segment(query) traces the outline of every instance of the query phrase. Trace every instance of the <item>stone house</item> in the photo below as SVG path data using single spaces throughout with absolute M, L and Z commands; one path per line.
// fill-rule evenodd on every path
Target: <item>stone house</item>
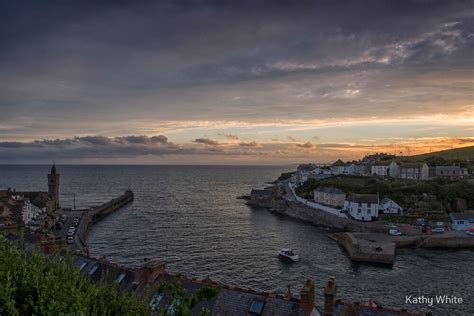
M 318 187 L 313 191 L 314 201 L 321 204 L 329 206 L 336 207 L 340 208 L 344 206 L 345 196 L 346 198 L 346 193 L 341 190 L 337 188 L 331 187 Z
M 389 161 L 382 161 L 375 163 L 371 165 L 371 175 L 381 176 L 385 176 L 398 177 L 400 173 L 400 169 L 398 164 L 393 160 Z
M 424 162 L 417 162 L 415 163 L 401 163 L 400 168 L 400 178 L 404 179 L 408 179 L 425 180 L 429 178 L 429 169 L 428 165 Z
M 461 179 L 468 175 L 468 172 L 466 168 L 463 168 L 459 166 L 453 165 L 451 166 L 436 166 L 435 169 L 435 177 L 439 177 L 453 179 Z

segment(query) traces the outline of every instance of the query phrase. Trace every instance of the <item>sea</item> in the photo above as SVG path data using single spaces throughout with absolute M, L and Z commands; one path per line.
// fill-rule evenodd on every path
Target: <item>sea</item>
M 145 257 L 166 260 L 168 272 L 182 273 L 190 277 L 209 278 L 233 286 L 280 293 L 292 292 L 296 296 L 307 279 L 314 280 L 317 288 L 316 303 L 322 307 L 324 286 L 329 276 L 334 276 L 337 284 L 337 298 L 365 303 L 371 300 L 384 306 L 430 312 L 434 315 L 474 315 L 474 251 L 468 250 L 449 251 L 445 250 L 405 249 L 399 251 L 395 264 L 391 267 L 358 264 L 352 263 L 339 245 L 327 237 L 329 231 L 292 218 L 274 214 L 266 210 L 247 206 L 239 196 L 249 194 L 251 189 L 261 187 L 274 180 L 282 173 L 294 170 L 295 166 L 167 166 L 107 165 L 58 165 L 60 176 L 60 203 L 62 207 L 84 208 L 98 205 L 119 195 L 131 188 L 135 194 L 134 202 L 107 217 L 92 227 L 87 239 L 92 257 L 103 257 L 123 265 L 134 265 Z M 0 189 L 13 188 L 26 191 L 47 190 L 47 175 L 50 165 L 0 165 Z M 407 297 L 434 297 L 443 295 L 463 297 L 463 304 L 416 304 L 407 302 Z M 278 250 L 285 247 L 293 248 L 302 261 L 291 265 L 280 262 L 277 256 Z

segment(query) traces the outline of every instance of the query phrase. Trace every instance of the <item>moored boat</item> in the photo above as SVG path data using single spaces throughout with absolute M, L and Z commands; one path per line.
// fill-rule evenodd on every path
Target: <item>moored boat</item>
M 299 260 L 299 255 L 295 255 L 292 249 L 286 248 L 284 248 L 279 251 L 278 256 L 281 260 L 289 262 L 298 262 Z

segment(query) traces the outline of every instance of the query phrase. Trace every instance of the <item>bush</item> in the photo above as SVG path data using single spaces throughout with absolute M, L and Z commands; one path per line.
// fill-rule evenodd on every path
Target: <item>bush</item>
M 0 315 L 53 315 L 57 314 L 92 315 L 150 315 L 150 310 L 145 303 L 130 295 L 119 295 L 115 288 L 108 285 L 103 282 L 97 284 L 81 275 L 78 269 L 73 266 L 70 259 L 62 261 L 44 256 L 36 250 L 30 253 L 23 247 L 18 248 L 12 243 L 6 240 L 0 234 Z

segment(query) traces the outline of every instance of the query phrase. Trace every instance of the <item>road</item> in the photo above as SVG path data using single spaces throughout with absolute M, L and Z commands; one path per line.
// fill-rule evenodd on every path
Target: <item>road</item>
M 56 235 L 67 241 L 67 237 L 68 237 L 67 233 L 70 227 L 73 226 L 74 218 L 78 217 L 80 221 L 82 220 L 82 216 L 84 212 L 85 211 L 64 211 L 64 215 L 66 215 L 66 220 L 61 230 L 56 230 Z M 75 245 L 77 237 L 77 233 L 80 222 L 79 225 L 77 225 L 75 234 L 73 235 L 75 240 L 75 244 L 69 244 L 67 245 L 73 246 Z

